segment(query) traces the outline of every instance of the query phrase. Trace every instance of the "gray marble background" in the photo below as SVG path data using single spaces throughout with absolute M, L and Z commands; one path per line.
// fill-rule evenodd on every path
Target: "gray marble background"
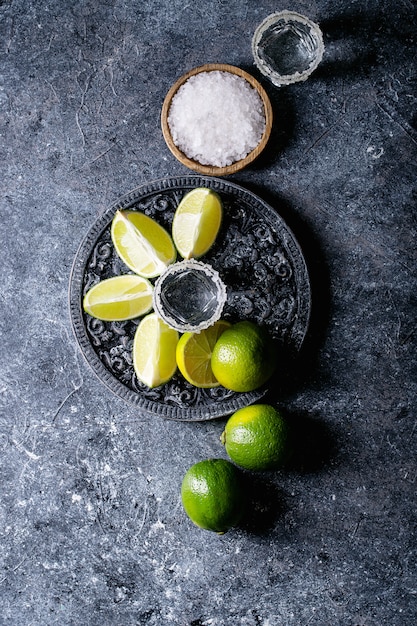
M 408 626 L 416 622 L 416 285 L 416 15 L 411 0 L 353 1 L 187 0 L 68 0 L 3 0 L 0 4 L 1 215 L 0 516 L 0 624 L 18 626 L 82 625 L 281 626 Z M 285 8 L 296 9 L 322 24 L 327 49 L 322 65 L 307 82 L 279 90 L 262 79 L 275 111 L 274 133 L 263 157 L 231 180 L 255 192 L 274 206 L 295 232 L 309 262 L 314 292 L 314 312 L 309 339 L 292 384 L 274 401 L 287 412 L 297 431 L 299 444 L 293 466 L 286 471 L 250 476 L 253 498 L 251 514 L 242 526 L 221 537 L 195 528 L 182 511 L 179 490 L 183 474 L 196 460 L 225 454 L 218 441 L 225 420 L 190 425 L 146 417 L 107 390 L 84 362 L 71 332 L 67 302 L 70 269 L 77 247 L 96 217 L 125 192 L 151 180 L 190 173 L 167 151 L 158 119 L 165 94 L 173 82 L 190 68 L 210 61 L 235 64 L 260 77 L 252 62 L 250 41 L 257 24 L 270 13 Z

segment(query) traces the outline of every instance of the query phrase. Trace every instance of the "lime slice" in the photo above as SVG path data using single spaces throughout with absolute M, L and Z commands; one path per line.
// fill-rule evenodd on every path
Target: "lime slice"
M 117 254 L 130 269 L 141 276 L 148 278 L 152 278 L 161 274 L 164 269 L 176 259 L 176 251 L 172 240 L 167 231 L 154 220 L 142 213 L 134 211 L 117 211 L 113 219 L 111 229 L 111 235 Z
M 196 188 L 184 196 L 177 208 L 173 219 L 172 230 L 173 239 L 178 251 L 184 259 L 188 259 L 192 257 L 199 257 L 206 253 L 213 244 L 215 240 L 220 227 L 222 215 L 222 205 L 219 195 L 212 190 L 205 188 Z
M 134 369 L 139 380 L 147 386 L 151 388 L 156 387 L 165 383 L 172 378 L 176 370 L 176 358 L 175 354 L 178 341 L 178 335 L 177 331 L 173 330 L 153 312 L 142 319 L 135 333 L 133 348 L 133 361 Z
M 177 345 L 176 354 L 177 364 L 180 371 L 186 380 L 196 387 L 205 388 L 218 387 L 219 383 L 213 374 L 211 366 L 211 357 L 213 349 L 218 339 L 225 329 L 230 327 L 229 323 L 223 320 L 220 320 L 212 326 L 198 333 L 186 332 L 180 339 Z
M 149 281 L 141 276 L 133 275 L 121 275 L 101 281 L 92 287 L 85 296 L 83 302 L 83 307 L 86 312 L 93 317 L 106 321 L 119 321 L 132 319 L 148 313 L 152 307 L 152 296 L 153 288 Z

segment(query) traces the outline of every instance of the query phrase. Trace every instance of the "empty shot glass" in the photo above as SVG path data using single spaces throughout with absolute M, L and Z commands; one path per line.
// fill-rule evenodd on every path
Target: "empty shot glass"
M 226 299 L 226 288 L 217 271 L 209 264 L 190 259 L 179 262 L 169 266 L 156 281 L 153 296 L 154 311 L 172 328 L 182 333 L 190 331 L 198 332 L 212 325 L 220 318 Z
M 282 86 L 306 80 L 317 67 L 322 60 L 324 49 L 322 33 L 318 25 L 299 13 L 288 11 L 283 11 L 268 16 L 256 29 L 252 40 L 252 51 L 255 63 L 259 70 L 264 75 L 276 86 Z

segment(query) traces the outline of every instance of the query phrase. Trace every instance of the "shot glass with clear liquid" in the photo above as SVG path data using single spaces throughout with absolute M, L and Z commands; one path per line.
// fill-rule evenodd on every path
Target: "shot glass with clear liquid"
M 268 16 L 256 29 L 252 40 L 252 51 L 255 63 L 260 71 L 276 86 L 282 86 L 306 80 L 317 67 L 322 59 L 324 51 L 323 37 L 319 26 L 306 17 L 295 12 L 283 11 Z
M 198 332 L 214 324 L 221 316 L 226 299 L 226 288 L 217 271 L 211 265 L 191 259 L 179 262 L 169 266 L 156 281 L 153 296 L 153 303 L 155 311 L 170 327 L 180 332 Z

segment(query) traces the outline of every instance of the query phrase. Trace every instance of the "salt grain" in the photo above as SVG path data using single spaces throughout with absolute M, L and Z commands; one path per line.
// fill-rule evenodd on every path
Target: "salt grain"
M 207 71 L 191 76 L 178 90 L 172 100 L 168 117 L 168 123 L 173 142 L 187 157 L 197 161 L 201 164 L 222 167 L 230 165 L 242 159 L 255 149 L 262 139 L 266 124 L 263 102 L 257 91 L 242 77 L 223 71 Z

